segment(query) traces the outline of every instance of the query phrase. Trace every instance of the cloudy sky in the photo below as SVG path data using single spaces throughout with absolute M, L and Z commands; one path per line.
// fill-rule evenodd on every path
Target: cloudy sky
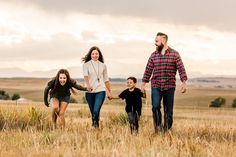
M 99 47 L 104 55 L 110 77 L 125 76 L 131 75 L 138 76 L 143 73 L 147 60 L 151 53 L 155 50 L 154 41 L 156 33 L 160 31 L 169 34 L 169 45 L 180 53 L 186 69 L 190 76 L 211 75 L 236 75 L 236 20 L 234 20 L 236 13 L 234 6 L 236 6 L 236 1 L 232 0 L 226 0 L 221 3 L 216 3 L 215 0 L 202 0 L 194 1 L 184 0 L 172 1 L 168 0 L 164 1 L 156 0 L 122 0 L 116 1 L 104 0 L 8 0 L 0 0 L 0 73 L 4 70 L 4 75 L 11 76 L 21 75 L 16 70 L 12 73 L 12 69 L 23 70 L 27 72 L 44 71 L 48 71 L 61 68 L 76 69 L 73 76 L 82 75 L 82 67 L 81 59 L 88 51 L 90 47 L 95 45 Z M 33 77 L 38 77 L 35 72 Z M 5 73 L 10 69 L 8 74 Z

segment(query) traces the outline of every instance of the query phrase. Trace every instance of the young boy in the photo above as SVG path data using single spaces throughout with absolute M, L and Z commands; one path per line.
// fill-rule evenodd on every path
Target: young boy
M 122 92 L 117 96 L 110 96 L 109 99 L 125 99 L 126 105 L 125 109 L 128 115 L 129 123 L 130 123 L 131 135 L 134 131 L 138 132 L 139 124 L 138 122 L 141 115 L 142 103 L 142 97 L 146 98 L 146 94 L 145 90 L 143 94 L 139 88 L 136 88 L 136 84 L 137 80 L 135 77 L 130 77 L 128 78 L 127 79 L 127 86 L 128 88 Z

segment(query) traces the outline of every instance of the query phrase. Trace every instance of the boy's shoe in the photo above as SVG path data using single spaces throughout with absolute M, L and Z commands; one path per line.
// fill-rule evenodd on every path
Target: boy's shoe
M 161 125 L 157 126 L 155 126 L 155 133 L 159 134 L 163 133 L 163 129 Z
M 135 129 L 135 127 L 133 123 L 130 124 L 131 133 L 132 135 Z

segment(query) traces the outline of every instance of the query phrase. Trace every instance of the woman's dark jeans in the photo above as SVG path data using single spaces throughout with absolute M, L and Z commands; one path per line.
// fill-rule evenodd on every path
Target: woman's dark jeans
M 97 128 L 98 126 L 99 128 L 99 122 L 100 110 L 105 99 L 105 95 L 106 95 L 105 91 L 100 91 L 102 92 L 92 93 L 88 93 L 88 92 L 85 94 L 86 100 L 89 106 L 92 117 L 92 125 Z

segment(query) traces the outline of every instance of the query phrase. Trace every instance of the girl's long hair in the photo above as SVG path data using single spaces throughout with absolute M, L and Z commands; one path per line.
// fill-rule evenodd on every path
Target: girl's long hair
M 72 90 L 73 94 L 75 94 L 77 93 L 73 90 L 72 85 L 73 83 L 74 85 L 74 80 L 72 80 L 69 73 L 67 69 L 60 69 L 57 74 L 52 80 L 54 80 L 53 83 L 54 81 L 54 85 L 51 91 L 50 90 L 50 94 L 52 94 L 60 87 L 59 76 L 61 74 L 65 74 L 67 78 L 66 84 L 63 86 L 67 86 Z
M 92 51 L 97 50 L 99 52 L 99 56 L 98 60 L 103 63 L 104 63 L 104 59 L 102 54 L 100 50 L 97 46 L 92 46 L 94 47 L 91 47 L 89 51 L 85 56 L 85 57 L 82 58 L 82 62 L 86 62 L 85 63 L 91 60 L 91 57 Z

